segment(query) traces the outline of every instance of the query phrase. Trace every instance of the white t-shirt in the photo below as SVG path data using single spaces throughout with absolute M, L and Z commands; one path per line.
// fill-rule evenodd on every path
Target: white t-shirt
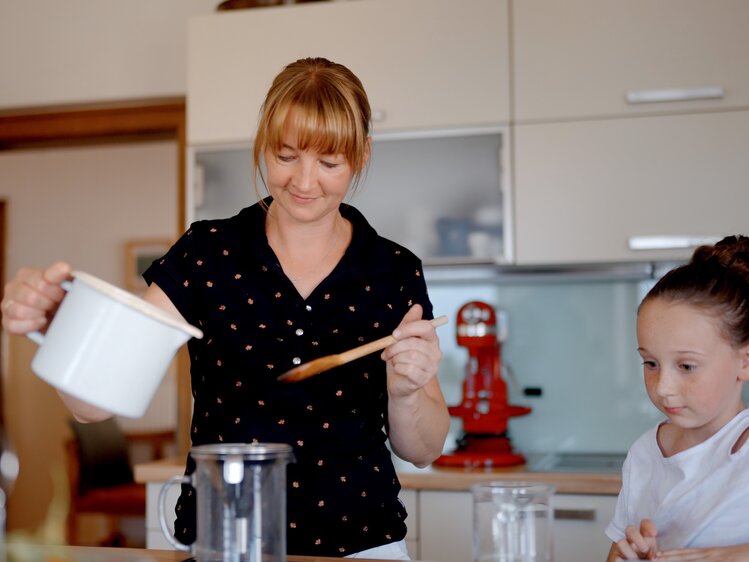
M 629 525 L 639 526 L 641 520 L 647 518 L 654 520 L 658 531 L 657 542 L 660 549 L 721 546 L 749 543 L 749 441 L 736 453 L 731 455 L 731 450 L 738 439 L 749 426 L 749 409 L 745 409 L 705 442 L 667 458 L 661 452 L 656 440 L 657 426 L 649 430 L 636 441 L 630 449 L 623 467 L 623 481 L 613 518 L 606 530 L 607 536 L 614 542 L 625 538 L 625 528 Z

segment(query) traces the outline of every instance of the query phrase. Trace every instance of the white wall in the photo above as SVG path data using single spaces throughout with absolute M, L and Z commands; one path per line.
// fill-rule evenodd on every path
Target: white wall
M 191 15 L 213 12 L 221 0 L 1 0 L 0 8 L 0 109 L 6 108 L 165 96 L 184 95 L 186 88 L 186 36 L 187 20 Z
M 119 285 L 124 284 L 124 242 L 130 238 L 173 236 L 177 231 L 176 216 L 177 204 L 177 150 L 174 141 L 91 146 L 78 148 L 42 149 L 0 152 L 0 194 L 7 202 L 7 265 L 9 273 L 24 265 L 45 265 L 56 259 L 68 259 L 77 267 Z

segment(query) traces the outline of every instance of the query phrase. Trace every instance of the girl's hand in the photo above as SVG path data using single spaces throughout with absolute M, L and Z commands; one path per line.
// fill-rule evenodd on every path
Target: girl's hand
M 657 534 L 657 530 L 653 521 L 649 519 L 645 519 L 641 521 L 639 529 L 633 525 L 628 526 L 625 531 L 626 538 L 614 543 L 608 557 L 608 561 L 625 560 L 658 559 L 657 554 L 658 554 L 656 538 Z
M 749 545 L 742 545 L 722 547 L 681 549 L 669 550 L 660 552 L 655 560 L 688 561 L 715 562 L 749 562 Z
M 399 340 L 384 350 L 381 356 L 387 364 L 387 370 L 388 392 L 391 397 L 404 397 L 414 393 L 437 377 L 439 362 L 442 356 L 437 335 L 434 327 L 427 321 L 422 319 L 423 308 L 417 304 L 410 308 L 392 335 Z
M 67 263 L 57 262 L 45 270 L 37 268 L 23 268 L 17 272 L 13 279 L 6 284 L 1 307 L 3 314 L 2 325 L 8 332 L 16 334 L 24 334 L 31 331 L 44 329 L 54 315 L 65 294 L 61 286 L 61 282 L 71 277 L 71 268 Z

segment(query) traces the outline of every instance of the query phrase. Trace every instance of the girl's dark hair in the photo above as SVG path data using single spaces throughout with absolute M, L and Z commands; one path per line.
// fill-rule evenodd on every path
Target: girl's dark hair
M 701 308 L 718 319 L 726 337 L 736 348 L 749 343 L 749 237 L 740 235 L 726 237 L 714 245 L 699 246 L 694 252 L 690 262 L 670 271 L 658 281 L 642 301 L 641 305 L 650 300 L 660 298 L 675 302 L 682 302 Z

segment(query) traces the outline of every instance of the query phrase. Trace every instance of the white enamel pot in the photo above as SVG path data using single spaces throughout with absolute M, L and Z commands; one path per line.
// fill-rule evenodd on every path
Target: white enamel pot
M 134 295 L 87 273 L 73 272 L 73 282 L 64 282 L 63 287 L 67 292 L 45 334 L 33 331 L 27 335 L 40 346 L 31 363 L 32 370 L 43 380 L 67 394 L 114 414 L 135 418 L 144 415 L 177 350 L 192 337 L 202 338 L 202 331 Z

